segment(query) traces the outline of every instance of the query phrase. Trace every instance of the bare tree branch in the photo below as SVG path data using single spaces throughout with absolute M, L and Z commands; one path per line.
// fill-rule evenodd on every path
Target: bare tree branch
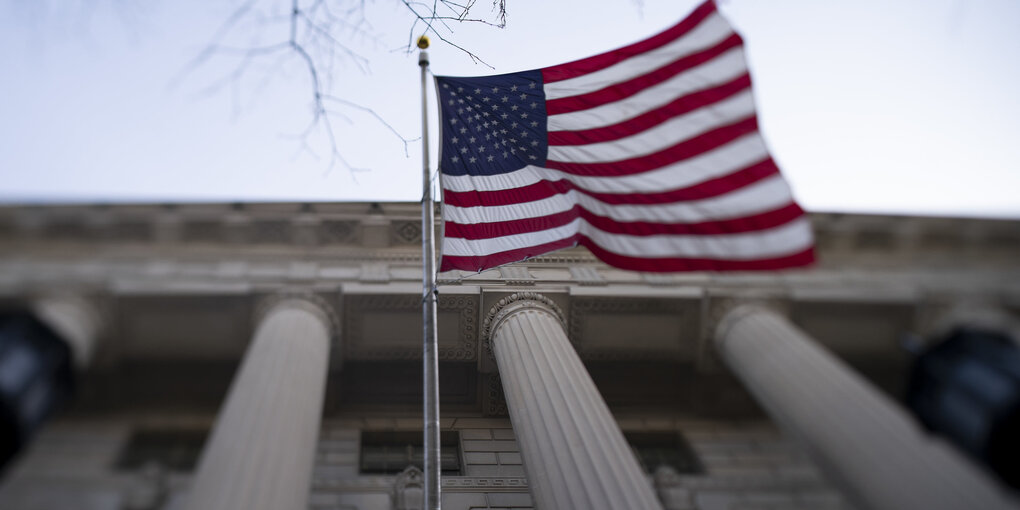
M 323 99 L 338 103 L 343 105 L 369 114 L 373 117 L 402 141 L 404 146 L 404 151 L 405 157 L 409 157 L 409 143 L 421 140 L 421 136 L 411 139 L 406 138 L 386 120 L 372 109 L 344 99 L 332 96 L 323 96 Z
M 370 73 L 370 60 L 353 49 L 355 43 L 380 43 L 366 17 L 364 0 L 291 0 L 283 13 L 279 7 L 284 0 L 245 0 L 217 29 L 210 42 L 183 70 L 175 82 L 179 81 L 217 56 L 225 56 L 238 59 L 234 70 L 202 90 L 200 94 L 210 94 L 229 84 L 237 85 L 250 69 L 255 60 L 276 56 L 277 69 L 289 57 L 301 62 L 308 80 L 311 111 L 308 125 L 295 138 L 301 141 L 301 150 L 317 157 L 309 138 L 317 131 L 323 134 L 329 145 L 328 172 L 338 164 L 353 172 L 364 170 L 350 165 L 343 156 L 334 125 L 335 120 L 350 121 L 340 108 L 369 114 L 403 143 L 405 156 L 409 156 L 409 144 L 420 139 L 406 137 L 374 110 L 332 93 L 335 66 L 356 68 L 361 73 Z M 476 0 L 459 3 L 453 0 L 400 0 L 413 17 L 404 51 L 410 53 L 414 48 L 415 35 L 420 30 L 461 51 L 473 61 L 491 67 L 469 49 L 452 41 L 455 23 L 471 23 L 503 28 L 506 22 L 505 0 L 493 0 L 494 21 L 470 16 Z M 250 46 L 225 43 L 247 23 L 262 24 Z M 286 37 L 266 44 L 263 36 L 277 30 L 284 32 Z M 258 7 L 266 2 L 278 8 L 263 13 Z M 335 108 L 326 108 L 326 100 Z

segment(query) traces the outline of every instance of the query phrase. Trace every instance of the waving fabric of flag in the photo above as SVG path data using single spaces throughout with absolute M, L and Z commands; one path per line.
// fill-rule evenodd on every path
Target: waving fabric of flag
M 609 265 L 625 269 L 652 272 L 780 269 L 811 264 L 814 259 L 811 225 L 796 202 L 760 136 L 742 41 L 709 0 L 674 27 L 648 39 L 608 53 L 544 69 L 484 77 L 435 77 L 441 108 L 442 137 L 440 159 L 443 199 L 444 234 L 440 272 L 454 269 L 478 271 L 580 244 Z

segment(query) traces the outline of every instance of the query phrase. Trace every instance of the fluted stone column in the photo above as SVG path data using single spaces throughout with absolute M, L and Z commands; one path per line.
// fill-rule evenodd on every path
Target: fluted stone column
M 923 509 L 1005 509 L 1018 507 L 1003 490 L 948 445 L 925 434 L 902 408 L 883 395 L 860 376 L 780 315 L 760 306 L 742 305 L 727 313 L 716 330 L 715 345 L 730 367 L 773 418 L 786 432 L 802 440 L 815 459 L 862 509 L 883 510 Z
M 185 508 L 192 510 L 270 510 L 306 508 L 321 417 L 330 350 L 331 324 L 327 309 L 309 300 L 288 298 L 275 303 L 263 314 L 203 452 Z
M 61 337 L 68 345 L 75 368 L 80 370 L 87 367 L 91 361 L 102 322 L 99 310 L 93 303 L 79 296 L 45 296 L 34 300 L 31 305 L 32 311 L 36 317 Z
M 562 323 L 562 314 L 552 301 L 538 294 L 522 293 L 501 300 L 491 311 L 485 327 L 503 384 L 509 412 L 522 455 L 531 493 L 539 510 L 661 509 L 648 480 L 644 475 L 613 417 L 568 339 Z

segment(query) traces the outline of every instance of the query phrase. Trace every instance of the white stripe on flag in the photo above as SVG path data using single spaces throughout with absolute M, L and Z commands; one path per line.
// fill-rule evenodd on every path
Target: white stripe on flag
M 455 192 L 466 192 L 477 191 L 486 192 L 516 189 L 537 183 L 543 180 L 553 181 L 566 180 L 590 192 L 603 193 L 655 193 L 688 187 L 708 180 L 726 175 L 761 161 L 769 156 L 761 136 L 755 131 L 718 148 L 668 166 L 652 171 L 622 176 L 600 177 L 579 176 L 552 169 L 530 165 L 517 171 L 489 176 L 462 176 L 442 175 L 444 189 Z
M 569 79 L 550 83 L 545 86 L 546 99 L 554 99 L 582 94 L 639 76 L 664 66 L 683 57 L 714 46 L 734 33 L 724 18 L 716 11 L 699 24 L 696 28 L 668 44 L 654 50 L 636 55 L 604 69 Z
M 664 123 L 631 136 L 607 142 L 573 146 L 548 146 L 548 160 L 576 163 L 597 163 L 634 158 L 658 152 L 708 131 L 751 116 L 755 113 L 754 100 L 750 88 L 728 99 L 702 107 L 687 114 L 675 117 Z
M 548 116 L 548 131 L 569 131 L 590 129 L 618 123 L 663 106 L 681 96 L 723 84 L 747 72 L 743 47 L 739 46 L 731 49 L 719 56 L 705 63 L 678 74 L 665 81 L 647 88 L 638 93 L 623 99 L 592 108 Z M 544 86 L 547 93 L 549 88 L 560 82 Z M 598 89 L 580 91 L 582 93 L 591 92 Z
M 788 185 L 780 176 L 776 175 L 724 195 L 701 200 L 651 205 L 611 205 L 573 190 L 536 201 L 500 206 L 457 207 L 443 203 L 443 216 L 448 221 L 461 224 L 494 223 L 547 216 L 571 210 L 576 204 L 597 215 L 607 217 L 620 222 L 644 221 L 662 223 L 694 223 L 739 218 L 774 210 L 789 204 L 793 200 Z
M 569 238 L 577 233 L 583 234 L 608 251 L 621 255 L 646 258 L 670 257 L 711 258 L 734 260 L 751 260 L 781 256 L 799 252 L 811 246 L 812 235 L 809 221 L 804 217 L 774 228 L 750 232 L 706 236 L 698 235 L 679 235 L 635 236 L 605 233 L 580 218 L 564 226 L 543 231 L 477 240 L 470 240 L 459 238 L 445 238 L 443 245 L 443 254 L 450 256 L 472 256 L 492 254 L 534 246 Z

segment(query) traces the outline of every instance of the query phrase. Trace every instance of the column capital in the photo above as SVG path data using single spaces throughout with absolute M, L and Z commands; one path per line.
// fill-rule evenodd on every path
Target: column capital
M 565 332 L 567 328 L 566 316 L 560 307 L 550 298 L 541 293 L 527 291 L 514 293 L 501 299 L 490 308 L 483 322 L 482 337 L 484 341 L 489 342 L 492 336 L 502 322 L 510 315 L 518 311 L 529 309 L 536 309 L 544 311 L 554 316 L 564 328 Z
M 698 368 L 703 371 L 710 372 L 720 369 L 721 365 L 718 358 L 719 351 L 712 346 L 728 328 L 727 324 L 731 321 L 731 317 L 736 310 L 745 309 L 771 312 L 784 317 L 789 316 L 789 301 L 785 295 L 778 293 L 745 293 L 734 294 L 709 294 L 703 303 L 702 312 L 702 325 L 699 349 Z M 746 310 L 738 314 L 746 314 Z
M 108 322 L 104 308 L 97 300 L 74 293 L 50 293 L 33 296 L 30 304 L 31 310 L 37 318 L 51 328 L 67 342 L 70 349 L 74 365 L 79 370 L 86 368 L 91 362 L 98 338 Z
M 257 327 L 272 311 L 283 309 L 297 309 L 306 311 L 314 315 L 322 321 L 328 331 L 331 342 L 335 344 L 339 337 L 341 329 L 341 322 L 333 307 L 322 297 L 310 291 L 291 290 L 278 292 L 260 299 L 257 304 L 253 316 L 253 325 Z
M 491 307 L 484 319 L 481 332 L 481 340 L 484 344 L 489 360 L 495 362 L 495 357 L 492 346 L 492 338 L 504 320 L 519 311 L 530 309 L 541 310 L 553 316 L 563 328 L 564 332 L 568 331 L 566 317 L 561 308 L 550 298 L 537 292 L 525 291 L 512 294 L 501 299 Z
M 730 330 L 739 322 L 745 318 L 754 315 L 763 313 L 786 318 L 787 313 L 783 308 L 770 305 L 767 301 L 739 301 L 732 304 L 727 308 L 723 312 L 717 319 L 714 325 L 712 338 L 717 346 L 721 346 L 725 341 Z
M 1001 301 L 992 296 L 980 295 L 944 295 L 930 294 L 922 297 L 917 308 L 915 323 L 916 332 L 925 343 L 944 337 L 952 330 L 961 326 L 998 331 L 1008 334 L 1015 341 L 1020 342 L 1020 322 L 1001 306 Z

